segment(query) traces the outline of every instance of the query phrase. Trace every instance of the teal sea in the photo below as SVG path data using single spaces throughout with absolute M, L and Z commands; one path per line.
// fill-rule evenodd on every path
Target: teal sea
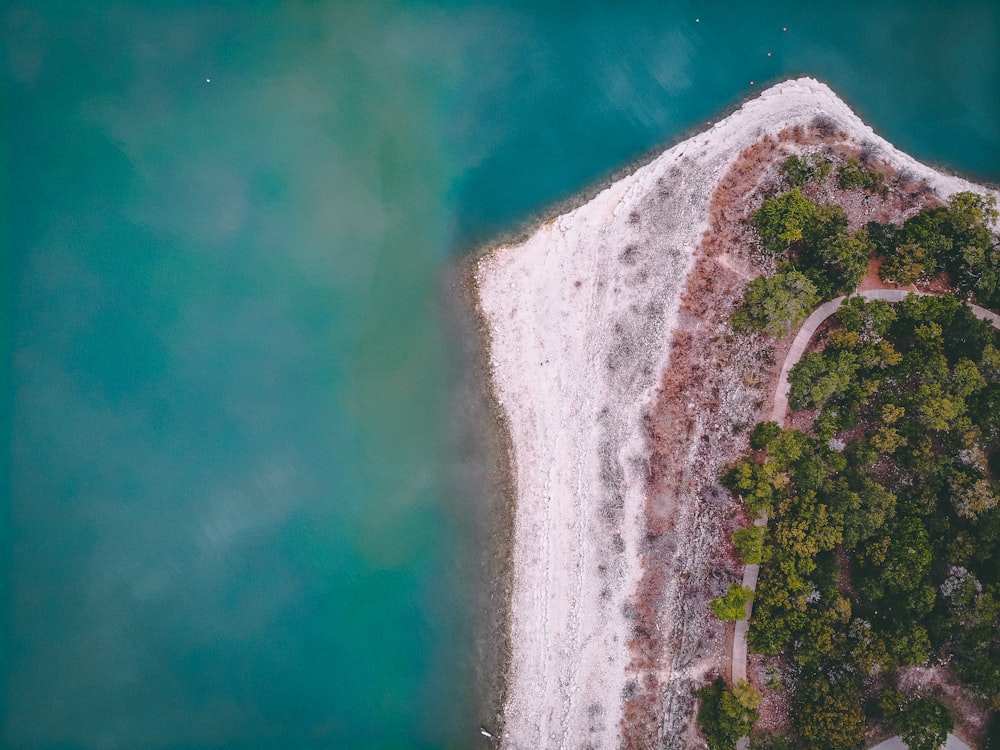
M 482 519 L 499 488 L 469 437 L 478 430 L 455 395 L 470 365 L 452 317 L 450 269 L 463 254 L 663 144 L 698 128 L 771 81 L 803 73 L 825 80 L 884 137 L 918 158 L 989 181 L 1000 181 L 1000 8 L 995 1 L 848 0 L 842 3 L 650 2 L 274 2 L 9 0 L 0 7 L 0 240 L 3 252 L 2 502 L 0 506 L 0 746 L 13 749 L 476 748 L 493 715 L 477 700 L 478 666 L 497 654 L 477 648 L 474 625 L 483 600 Z

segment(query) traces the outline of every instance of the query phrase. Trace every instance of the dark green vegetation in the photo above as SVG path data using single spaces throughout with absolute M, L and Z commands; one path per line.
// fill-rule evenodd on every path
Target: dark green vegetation
M 838 187 L 844 190 L 859 189 L 886 197 L 888 193 L 883 174 L 876 170 L 864 166 L 856 159 L 849 159 L 837 169 L 837 181 Z
M 998 217 L 995 198 L 965 192 L 954 195 L 948 206 L 924 210 L 899 226 L 870 223 L 868 230 L 884 259 L 880 271 L 883 280 L 906 285 L 928 279 L 943 271 L 947 273 L 956 290 L 963 296 L 976 298 L 983 305 L 994 307 L 1000 305 L 1000 252 L 987 226 Z
M 867 269 L 868 259 L 877 250 L 866 229 L 849 233 L 847 215 L 840 206 L 813 202 L 797 188 L 765 201 L 753 218 L 766 251 L 777 259 L 779 275 L 797 271 L 805 276 L 822 298 L 826 299 L 854 289 Z M 754 302 L 747 297 L 746 304 L 752 307 Z
M 994 626 L 1000 613 L 1000 512 L 995 474 L 1000 458 L 1000 335 L 953 297 L 910 297 L 896 305 L 851 298 L 838 311 L 822 352 L 803 357 L 790 375 L 792 408 L 814 410 L 813 435 L 763 422 L 751 434 L 752 454 L 738 461 L 722 478 L 726 487 L 743 497 L 754 515 L 766 511 L 772 517 L 762 541 L 756 526 L 736 533 L 737 550 L 763 560 L 748 640 L 754 652 L 786 655 L 796 670 L 796 727 L 806 747 L 850 748 L 858 745 L 867 721 L 884 719 L 878 696 L 894 684 L 894 669 L 949 658 L 969 692 L 1000 703 L 1000 634 Z M 901 714 L 899 729 L 916 724 L 907 717 L 929 706 L 919 702 Z
M 996 218 L 995 201 L 968 192 L 955 195 L 947 206 L 923 211 L 899 226 L 874 224 L 850 234 L 843 209 L 810 201 L 797 187 L 832 171 L 825 161 L 786 160 L 782 170 L 793 189 L 766 201 L 754 217 L 764 248 L 777 258 L 777 275 L 751 283 L 732 321 L 734 329 L 781 334 L 796 328 L 818 299 L 853 291 L 873 253 L 883 256 L 883 276 L 908 283 L 946 273 L 957 295 L 910 297 L 895 305 L 850 297 L 835 314 L 819 350 L 805 354 L 789 374 L 791 410 L 807 411 L 813 426 L 808 433 L 767 422 L 758 424 L 750 436 L 751 452 L 731 466 L 721 481 L 744 500 L 751 516 L 770 515 L 767 527 L 749 526 L 733 534 L 734 548 L 745 563 L 762 563 L 748 638 L 751 651 L 781 656 L 791 668 L 793 738 L 753 733 L 751 748 L 859 748 L 869 724 L 900 733 L 912 749 L 938 749 L 954 725 L 948 708 L 927 695 L 907 702 L 898 690 L 898 669 L 946 662 L 968 692 L 1000 710 L 1000 483 L 1000 333 L 973 315 L 963 298 L 994 306 L 1000 303 L 1000 253 L 987 225 Z M 881 192 L 882 181 L 851 161 L 836 171 L 839 186 Z M 712 606 L 732 616 L 736 608 L 724 606 L 739 588 L 734 586 Z
M 753 592 L 750 588 L 734 584 L 731 584 L 726 594 L 713 600 L 710 605 L 713 614 L 720 620 L 735 621 L 745 618 L 745 606 L 753 597 Z
M 722 679 L 718 678 L 715 682 L 699 689 L 697 693 L 700 703 L 698 718 L 710 750 L 725 750 L 733 747 L 739 738 L 747 735 L 758 718 L 757 708 L 762 696 L 745 680 L 736 683 L 731 690 L 726 688 Z
M 832 170 L 832 161 L 817 153 L 813 153 L 803 158 L 795 155 L 790 156 L 781 164 L 781 174 L 791 187 L 797 188 L 802 187 L 806 184 L 814 181 L 821 182 L 829 176 Z
M 833 173 L 833 161 L 819 153 L 813 153 L 803 157 L 791 155 L 782 164 L 780 170 L 783 178 L 791 188 L 800 188 L 811 182 L 822 182 Z M 875 169 L 862 164 L 858 159 L 850 158 L 837 168 L 836 175 L 837 186 L 843 190 L 859 189 L 884 196 L 888 193 L 883 174 Z
M 779 337 L 799 326 L 811 312 L 820 299 L 815 285 L 803 274 L 794 270 L 767 277 L 760 277 L 750 282 L 744 296 L 743 305 L 733 314 L 731 322 L 733 329 L 739 332 L 754 330 L 763 331 L 769 335 Z
M 831 169 L 830 163 L 817 155 L 804 159 L 792 156 L 782 164 L 782 172 L 792 189 L 765 201 L 753 218 L 765 250 L 776 258 L 777 274 L 752 281 L 731 321 L 736 332 L 756 330 L 780 337 L 800 324 L 817 301 L 853 291 L 867 270 L 869 257 L 876 255 L 882 259 L 880 273 L 883 280 L 904 285 L 930 280 L 944 271 L 958 294 L 987 306 L 1000 306 L 1000 253 L 987 226 L 997 215 L 995 198 L 967 192 L 955 194 L 947 206 L 923 210 L 899 226 L 872 222 L 858 231 L 849 233 L 846 212 L 837 205 L 816 203 L 798 189 L 808 181 L 825 179 Z M 843 189 L 860 189 L 885 195 L 884 177 L 850 159 L 837 170 L 837 185 Z
M 904 707 L 900 719 L 900 735 L 910 750 L 938 750 L 947 739 L 947 735 L 954 727 L 954 722 L 948 709 L 938 701 L 931 698 L 918 698 Z

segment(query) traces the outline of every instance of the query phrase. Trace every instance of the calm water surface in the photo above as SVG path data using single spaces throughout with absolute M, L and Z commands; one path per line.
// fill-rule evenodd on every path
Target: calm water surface
M 255 2 L 14 2 L 0 8 L 1 235 L 4 241 L 5 452 L 0 603 L 0 744 L 13 748 L 259 748 L 470 747 L 484 721 L 474 701 L 475 511 L 488 491 L 463 444 L 453 393 L 461 361 L 445 332 L 443 270 L 461 252 L 708 119 L 769 81 L 803 72 L 828 81 L 885 137 L 920 158 L 1000 181 L 1000 8 L 993 2 L 851 2 L 838 4 L 794 3 L 637 3 L 616 11 L 604 3 L 523 3 Z

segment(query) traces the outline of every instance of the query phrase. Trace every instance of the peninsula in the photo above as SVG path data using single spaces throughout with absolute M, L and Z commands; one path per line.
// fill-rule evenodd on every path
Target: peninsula
M 745 572 L 730 537 L 749 520 L 741 499 L 721 486 L 719 476 L 747 450 L 750 427 L 768 416 L 786 350 L 764 334 L 734 335 L 729 321 L 751 279 L 774 272 L 774 260 L 752 236 L 753 218 L 789 158 L 823 154 L 847 164 L 878 164 L 891 187 L 881 197 L 859 190 L 848 210 L 852 230 L 867 221 L 897 222 L 964 191 L 989 191 L 919 163 L 877 136 L 826 86 L 808 78 L 775 85 L 708 130 L 674 146 L 579 207 L 544 223 L 520 244 L 497 247 L 481 255 L 473 271 L 488 347 L 488 365 L 495 403 L 509 437 L 514 529 L 508 609 L 509 658 L 506 693 L 496 740 L 505 748 L 704 747 L 696 716 L 696 690 L 718 675 L 731 679 L 733 625 L 715 618 L 709 605 Z

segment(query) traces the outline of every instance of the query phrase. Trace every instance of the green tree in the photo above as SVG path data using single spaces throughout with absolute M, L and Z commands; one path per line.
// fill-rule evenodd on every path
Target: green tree
M 985 196 L 970 192 L 960 192 L 951 197 L 947 211 L 949 233 L 952 245 L 947 256 L 947 265 L 956 285 L 962 292 L 974 294 L 983 304 L 992 305 L 1000 303 L 1000 253 L 989 227 L 997 218 L 996 199 L 992 196 Z
M 844 516 L 844 542 L 849 549 L 878 534 L 883 533 L 888 522 L 895 516 L 897 501 L 896 495 L 888 490 L 876 480 L 868 476 L 862 476 L 857 491 L 842 496 L 848 501 L 837 506 Z
M 907 446 L 907 439 L 896 428 L 889 426 L 882 426 L 871 436 L 871 446 L 881 454 L 891 454 L 900 448 Z
M 901 666 L 920 666 L 926 664 L 929 658 L 931 650 L 931 645 L 927 629 L 921 625 L 911 623 L 904 626 L 900 626 L 889 633 L 886 638 L 886 644 L 895 662 Z
M 762 699 L 761 693 L 754 688 L 746 679 L 741 679 L 734 684 L 731 691 L 741 706 L 750 710 L 756 710 Z
M 698 720 L 710 750 L 732 750 L 740 738 L 748 735 L 758 718 L 758 713 L 754 707 L 749 707 L 732 692 L 726 689 L 721 678 L 717 678 L 712 684 L 704 686 L 696 692 L 699 701 Z M 748 696 L 743 694 L 744 702 Z
M 900 519 L 893 525 L 885 560 L 880 572 L 881 577 L 885 585 L 894 590 L 904 592 L 913 591 L 926 582 L 933 556 L 927 528 L 919 518 L 908 517 Z
M 882 223 L 875 221 L 871 221 L 866 224 L 866 228 L 870 237 L 876 246 L 876 252 L 883 257 L 887 257 L 893 253 L 899 241 L 900 233 L 900 227 L 890 223 Z
M 867 620 L 856 619 L 851 622 L 848 632 L 849 658 L 857 668 L 862 675 L 869 677 L 875 676 L 891 667 L 893 662 L 883 638 Z
M 802 240 L 806 231 L 813 219 L 816 205 L 796 188 L 788 192 L 767 200 L 754 215 L 754 221 L 764 246 L 771 253 L 777 255 L 783 252 L 791 245 Z
M 846 391 L 850 386 L 858 368 L 858 355 L 849 351 L 838 351 L 833 357 L 814 353 L 806 353 L 791 370 L 788 377 L 790 386 L 789 397 L 789 404 L 795 411 L 813 407 L 822 408 L 827 402 Z
M 801 738 L 811 750 L 852 750 L 859 746 L 864 736 L 866 721 L 862 706 L 860 690 L 851 678 L 843 677 L 837 682 L 831 682 L 823 675 L 815 675 L 801 680 L 796 695 L 797 710 L 794 719 Z
M 777 422 L 773 421 L 764 421 L 758 423 L 752 431 L 749 440 L 751 447 L 756 450 L 761 450 L 767 448 L 776 439 L 781 435 L 782 431 Z M 998 353 L 998 363 L 1000 363 L 1000 353 Z
M 905 243 L 899 245 L 888 255 L 884 259 L 879 268 L 879 276 L 884 281 L 902 285 L 909 285 L 932 277 L 938 272 L 938 261 L 931 251 L 917 243 Z
M 997 201 L 995 196 L 979 194 L 967 191 L 962 191 L 954 194 L 949 200 L 949 216 L 953 231 L 958 238 L 963 238 L 980 227 L 994 223 L 998 220 Z
M 816 284 L 820 292 L 829 297 L 838 292 L 852 292 L 867 271 L 869 259 L 875 252 L 875 245 L 869 238 L 866 231 L 863 229 L 853 234 L 840 231 L 818 238 L 808 255 L 812 260 L 811 265 L 822 271 L 826 284 Z
M 766 544 L 767 531 L 765 527 L 752 525 L 738 530 L 733 534 L 733 545 L 744 564 L 759 564 L 770 558 L 770 550 Z
M 950 710 L 938 700 L 923 696 L 904 705 L 900 719 L 900 736 L 910 750 L 939 750 L 947 740 L 947 735 L 955 726 Z
M 746 615 L 746 604 L 753 599 L 754 591 L 748 587 L 731 583 L 726 594 L 713 600 L 710 604 L 711 611 L 718 619 L 726 621 L 734 621 L 744 619 Z
M 773 467 L 778 471 L 785 471 L 798 461 L 804 456 L 811 455 L 815 450 L 809 437 L 797 429 L 782 430 L 778 436 L 768 447 L 768 465 Z
M 890 719 L 894 721 L 901 710 L 905 702 L 905 698 L 899 690 L 890 686 L 886 686 L 882 691 L 872 706 L 872 715 L 877 718 Z
M 935 208 L 922 211 L 904 222 L 902 229 L 901 242 L 915 243 L 923 246 L 935 257 L 942 257 L 952 250 L 953 244 L 950 217 L 948 210 L 943 208 Z
M 751 330 L 762 331 L 774 337 L 781 337 L 798 327 L 812 311 L 820 300 L 815 286 L 804 274 L 794 270 L 767 277 L 760 277 L 750 282 L 737 309 L 731 319 L 732 328 L 739 333 Z
M 840 236 L 846 233 L 849 222 L 846 212 L 841 206 L 834 204 L 815 204 L 812 215 L 804 230 L 803 235 L 807 246 L 811 245 Z
M 810 558 L 823 551 L 830 551 L 843 540 L 843 518 L 841 514 L 831 510 L 827 504 L 819 501 L 816 493 L 810 490 L 799 494 L 779 503 L 773 530 L 774 542 L 779 553 L 785 553 L 802 558 Z
M 994 307 L 1000 304 L 1000 253 L 995 246 L 986 243 L 965 245 L 960 248 L 961 257 L 955 275 L 955 283 L 961 291 L 973 294 L 978 301 L 987 306 Z
M 887 259 L 901 254 L 898 248 L 907 247 L 903 258 L 897 262 L 903 269 L 912 264 L 918 265 L 920 275 L 929 276 L 936 274 L 947 258 L 951 257 L 954 244 L 951 234 L 948 209 L 938 208 L 922 211 L 905 221 L 897 236 L 897 249 L 891 253 L 887 253 Z M 897 283 L 907 283 L 898 279 Z M 890 263 L 890 269 L 895 267 Z
M 757 516 L 770 511 L 777 494 L 775 483 L 776 479 L 773 465 L 763 465 L 747 459 L 740 459 L 721 477 L 721 483 L 733 493 L 742 497 L 750 511 Z
M 933 382 L 920 385 L 913 397 L 913 403 L 921 425 L 930 430 L 943 431 L 949 430 L 955 423 L 957 419 L 965 413 L 966 406 L 964 401 L 961 397 L 948 392 L 943 384 L 939 382 Z
M 861 296 L 852 296 L 845 300 L 837 310 L 836 316 L 848 331 L 857 333 L 860 341 L 874 341 L 885 337 L 898 317 L 894 306 L 882 300 L 867 301 Z
M 982 389 L 986 386 L 986 382 L 975 363 L 966 358 L 962 358 L 956 364 L 953 370 L 953 379 L 955 389 L 959 396 L 967 398 Z

